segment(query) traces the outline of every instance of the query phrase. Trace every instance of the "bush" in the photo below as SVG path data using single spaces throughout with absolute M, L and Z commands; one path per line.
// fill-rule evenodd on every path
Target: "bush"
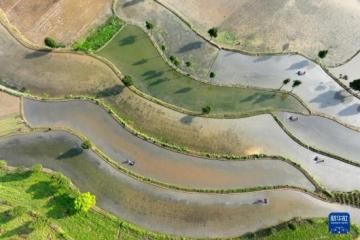
M 162 43 L 161 48 L 161 50 L 164 51 L 166 50 L 165 44 L 164 46 Z
M 294 88 L 302 84 L 303 83 L 299 80 L 294 80 L 292 86 Z
M 192 63 L 189 61 L 188 61 L 184 64 L 188 67 L 191 67 Z
M 32 166 L 32 170 L 34 173 L 38 173 L 42 171 L 43 169 L 42 165 L 40 164 L 36 164 Z
M 44 44 L 49 47 L 52 48 L 56 48 L 65 47 L 64 45 L 56 42 L 53 38 L 47 37 L 44 40 Z
M 146 21 L 145 24 L 146 28 L 149 30 L 153 29 L 154 28 L 154 24 L 148 21 Z
M 84 193 L 82 193 L 77 197 L 75 198 L 74 203 L 74 209 L 77 211 L 87 212 L 91 207 L 95 206 L 96 202 L 96 197 L 88 192 Z
M 214 72 L 210 72 L 209 76 L 211 77 L 209 78 L 214 78 L 216 75 Z
M 40 216 L 38 217 L 36 217 L 34 221 L 30 223 L 29 227 L 32 229 L 36 230 L 40 230 L 42 229 L 49 224 L 50 224 L 49 218 L 48 220 L 46 217 Z
M 91 142 L 89 140 L 85 140 L 81 145 L 82 148 L 85 149 L 90 149 L 91 147 Z
M 4 160 L 0 160 L 0 169 L 5 169 L 7 165 L 7 162 Z
M 319 50 L 318 57 L 322 59 L 326 57 L 328 53 L 328 50 L 321 50 L 320 52 Z
M 209 106 L 204 107 L 202 108 L 202 112 L 205 114 L 209 114 L 211 111 L 211 107 Z
M 129 75 L 125 75 L 123 79 L 122 78 L 122 82 L 123 82 L 125 86 L 129 87 L 129 86 L 133 85 L 133 81 L 131 76 Z
M 218 29 L 214 27 L 208 30 L 208 33 L 212 39 L 214 37 L 215 39 L 218 35 Z
M 288 226 L 291 230 L 295 231 L 296 229 L 296 225 L 293 223 L 289 223 Z
M 350 87 L 355 90 L 360 91 L 360 79 L 356 79 L 358 80 L 355 80 L 351 82 L 350 83 Z
M 10 218 L 13 218 L 20 217 L 26 213 L 27 212 L 27 208 L 26 208 L 22 206 L 17 206 L 15 207 L 10 210 L 9 210 L 8 214 Z

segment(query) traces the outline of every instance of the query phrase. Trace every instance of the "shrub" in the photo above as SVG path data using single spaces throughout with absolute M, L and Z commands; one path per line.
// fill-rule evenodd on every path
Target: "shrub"
M 154 28 L 154 24 L 148 21 L 147 22 L 146 20 L 145 25 L 148 30 L 152 30 Z
M 165 44 L 164 46 L 162 43 L 161 48 L 161 50 L 164 51 L 166 50 Z
M 10 218 L 13 218 L 20 217 L 26 213 L 27 212 L 27 208 L 26 208 L 22 206 L 17 206 L 15 207 L 10 210 L 9 210 L 8 214 Z
M 131 76 L 129 75 L 125 75 L 123 79 L 122 80 L 125 86 L 129 87 L 129 86 L 133 85 L 133 81 Z
M 218 29 L 214 27 L 208 30 L 208 33 L 212 39 L 214 37 L 215 39 L 218 35 Z
M 95 206 L 96 202 L 96 197 L 88 192 L 84 193 L 82 193 L 77 197 L 75 198 L 74 203 L 74 209 L 77 211 L 87 212 L 91 207 Z
M 320 52 L 319 50 L 318 57 L 322 59 L 326 57 L 328 53 L 328 50 L 321 50 Z
M 184 64 L 188 67 L 191 67 L 192 63 L 189 61 L 188 61 Z
M 91 142 L 89 140 L 85 140 L 81 145 L 82 148 L 85 149 L 90 149 L 91 147 Z
M 360 79 L 357 79 L 351 82 L 350 83 L 350 87 L 355 90 L 360 91 Z
M 290 79 L 288 78 L 284 80 L 283 81 L 284 86 L 285 85 L 289 83 L 290 81 Z
M 214 72 L 210 72 L 209 76 L 211 77 L 209 78 L 214 78 L 216 75 Z
M 45 45 L 51 48 L 56 48 L 57 46 L 57 44 L 55 40 L 49 37 L 46 37 L 44 40 Z
M 43 168 L 41 164 L 36 164 L 32 166 L 32 170 L 34 173 L 38 173 L 42 171 Z
M 202 108 L 202 112 L 205 114 L 209 114 L 211 111 L 211 107 L 209 106 L 204 107 Z
M 296 229 L 296 225 L 293 223 L 289 223 L 288 226 L 291 230 L 295 231 Z
M 52 178 L 54 182 L 57 186 L 61 186 L 66 187 L 70 185 L 70 180 L 65 176 L 61 173 L 57 172 L 56 174 L 52 175 Z
M 64 45 L 56 42 L 53 38 L 47 37 L 44 40 L 44 44 L 49 47 L 52 48 L 56 48 L 65 47 Z
M 0 169 L 5 169 L 7 165 L 7 162 L 4 160 L 0 160 Z
M 29 227 L 32 229 L 40 230 L 42 229 L 50 223 L 49 219 L 45 218 L 47 217 L 41 216 L 37 216 L 39 217 L 36 217 L 34 221 L 30 223 Z
M 302 84 L 303 83 L 299 80 L 294 80 L 292 86 L 294 88 Z

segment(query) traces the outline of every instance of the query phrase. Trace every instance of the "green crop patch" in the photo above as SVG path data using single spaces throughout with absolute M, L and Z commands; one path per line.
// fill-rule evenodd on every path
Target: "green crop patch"
M 112 16 L 102 25 L 95 29 L 83 40 L 76 42 L 73 46 L 74 50 L 84 51 L 86 52 L 95 51 L 99 49 L 107 43 L 120 29 L 123 25 L 124 24 L 119 18 Z

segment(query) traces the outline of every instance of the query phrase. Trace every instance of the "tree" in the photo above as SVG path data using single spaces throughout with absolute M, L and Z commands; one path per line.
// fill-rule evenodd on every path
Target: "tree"
M 32 170 L 34 173 L 38 173 L 42 171 L 43 168 L 41 164 L 36 164 L 32 166 Z
M 218 34 L 218 29 L 214 27 L 208 30 L 208 34 L 209 34 L 211 38 L 217 38 Z
M 147 22 L 146 20 L 145 25 L 148 30 L 150 30 L 154 29 L 155 25 L 154 27 L 154 24 L 148 21 Z
M 350 87 L 355 90 L 358 91 L 360 91 L 360 79 L 357 79 L 351 82 L 350 83 Z
M 328 53 L 328 50 L 321 50 L 320 52 L 319 50 L 318 57 L 322 59 L 326 57 Z
M 283 81 L 283 82 L 280 88 L 279 87 L 279 91 L 283 86 L 287 85 L 290 81 L 290 79 L 288 78 L 284 80 Z
M 84 193 L 82 193 L 74 199 L 74 209 L 77 211 L 87 212 L 90 208 L 96 205 L 96 197 L 88 192 Z
M 164 51 L 166 50 L 166 47 L 163 43 L 161 46 L 161 50 Z
M 292 86 L 293 89 L 301 85 L 303 83 L 299 80 L 294 80 Z
M 209 114 L 211 111 L 211 107 L 209 106 L 204 107 L 202 109 L 202 113 L 205 114 Z
M 83 149 L 87 149 L 91 148 L 91 142 L 89 140 L 85 140 L 81 145 L 81 146 Z
M 53 39 L 49 37 L 46 37 L 44 40 L 45 45 L 51 48 L 58 48 L 58 43 Z
M 131 76 L 129 75 L 125 75 L 123 79 L 122 78 L 122 82 L 123 82 L 125 86 L 129 87 L 129 86 L 133 85 L 133 81 Z
M 209 77 L 211 78 L 213 78 L 217 75 L 213 72 L 210 72 Z

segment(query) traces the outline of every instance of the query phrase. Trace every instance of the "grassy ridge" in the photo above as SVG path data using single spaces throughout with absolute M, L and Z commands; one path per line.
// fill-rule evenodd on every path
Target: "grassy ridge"
M 123 25 L 123 23 L 119 18 L 112 16 L 105 22 L 105 23 L 94 30 L 86 37 L 86 39 L 76 42 L 73 46 L 74 50 L 84 51 L 86 52 L 95 51 L 97 50 L 106 44 L 120 29 Z
M 65 178 L 60 174 L 26 170 L 20 168 L 13 170 L 5 170 L 3 167 L 0 171 L 0 239 L 7 238 L 27 237 L 29 239 L 45 239 L 49 237 L 52 239 L 148 239 L 152 240 L 175 239 L 179 239 L 174 237 L 153 233 L 137 227 L 105 213 L 100 210 L 93 210 L 87 213 L 72 213 L 69 208 L 72 198 L 78 194 L 77 190 L 70 187 Z M 253 233 L 234 239 L 312 239 L 316 238 L 327 239 L 354 239 L 359 236 L 359 228 L 353 227 L 351 234 L 343 236 L 342 238 L 328 234 L 326 221 L 323 219 L 316 219 L 314 220 L 295 220 Z M 25 213 L 19 214 L 10 214 L 18 205 L 26 209 Z

